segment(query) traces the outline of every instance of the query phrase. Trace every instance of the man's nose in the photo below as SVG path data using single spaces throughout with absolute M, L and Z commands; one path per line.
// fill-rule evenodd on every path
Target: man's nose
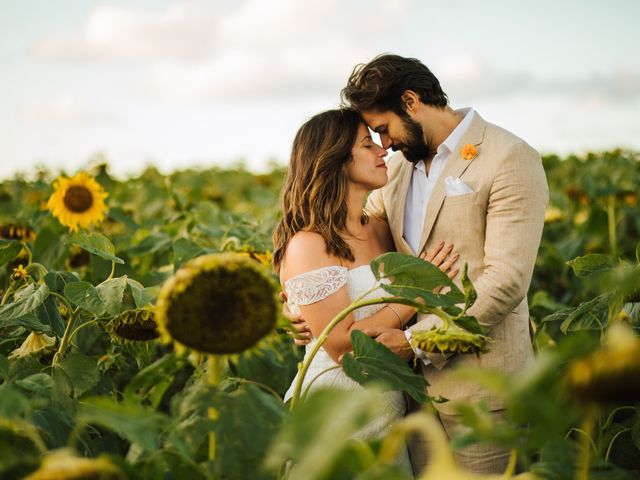
M 384 134 L 380 134 L 380 140 L 384 149 L 389 149 L 392 144 L 392 142 L 388 134 Z

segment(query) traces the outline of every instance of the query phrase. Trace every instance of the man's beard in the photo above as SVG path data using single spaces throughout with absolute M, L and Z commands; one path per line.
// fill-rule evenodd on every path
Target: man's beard
M 392 150 L 400 150 L 407 160 L 415 164 L 422 160 L 426 160 L 433 157 L 436 151 L 433 146 L 430 140 L 425 140 L 422 125 L 407 116 L 402 118 L 404 124 L 407 131 L 407 138 L 405 142 L 392 145 Z

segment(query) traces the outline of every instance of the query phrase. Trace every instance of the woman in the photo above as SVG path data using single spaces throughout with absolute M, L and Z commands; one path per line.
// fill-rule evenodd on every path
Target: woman
M 280 278 L 291 312 L 301 312 L 313 337 L 317 337 L 329 322 L 356 298 L 378 284 L 368 264 L 376 257 L 395 248 L 386 223 L 374 217 L 368 217 L 363 207 L 369 191 L 384 186 L 387 181 L 387 171 L 384 159 L 387 151 L 373 141 L 358 113 L 347 109 L 323 112 L 311 118 L 299 129 L 293 144 L 288 176 L 283 191 L 282 218 L 274 232 L 274 267 Z M 351 330 L 372 327 L 404 328 L 416 310 L 401 304 L 365 306 L 355 311 L 335 327 L 314 359 L 304 381 L 303 389 L 313 381 L 313 387 L 332 386 L 343 388 L 361 388 L 338 367 L 340 356 L 351 350 L 350 335 Z M 405 407 L 401 392 L 389 392 L 386 418 L 378 419 L 362 436 L 377 437 L 385 433 L 391 422 L 403 416 Z M 457 258 L 447 247 L 425 256 L 447 272 Z M 364 298 L 383 296 L 385 292 L 379 288 Z M 290 388 L 285 397 L 290 398 L 294 388 Z M 456 269 L 448 273 L 455 276 Z M 308 353 L 313 343 L 307 346 Z

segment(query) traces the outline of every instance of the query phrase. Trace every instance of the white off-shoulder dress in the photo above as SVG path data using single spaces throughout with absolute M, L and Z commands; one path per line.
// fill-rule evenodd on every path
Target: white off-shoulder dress
M 295 313 L 299 313 L 299 305 L 308 305 L 320 301 L 339 290 L 346 284 L 351 302 L 372 288 L 378 287 L 364 298 L 373 298 L 387 295 L 380 287 L 369 265 L 364 265 L 350 270 L 342 266 L 328 266 L 302 274 L 288 280 L 285 285 L 289 309 Z M 345 389 L 355 389 L 362 388 L 359 384 L 347 376 L 341 368 L 328 369 L 337 365 L 323 348 L 320 348 L 313 360 L 305 377 L 302 392 L 313 381 L 310 391 L 327 386 Z M 359 434 L 359 438 L 379 438 L 386 434 L 393 423 L 402 418 L 405 412 L 405 401 L 401 391 L 390 391 L 385 394 L 385 407 L 383 416 L 375 421 Z M 384 304 L 361 307 L 353 312 L 355 322 L 366 318 L 383 308 Z M 298 376 L 297 375 L 285 396 L 285 401 L 291 398 Z M 410 468 L 407 454 L 404 451 L 398 461 Z M 315 343 L 315 338 L 306 347 L 305 357 L 309 354 Z

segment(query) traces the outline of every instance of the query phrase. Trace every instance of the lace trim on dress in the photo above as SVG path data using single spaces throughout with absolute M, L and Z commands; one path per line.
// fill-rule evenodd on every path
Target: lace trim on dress
M 324 299 L 338 290 L 346 284 L 348 268 L 341 266 L 328 266 L 307 272 L 292 278 L 285 282 L 285 288 L 289 304 L 298 305 L 309 305 Z

